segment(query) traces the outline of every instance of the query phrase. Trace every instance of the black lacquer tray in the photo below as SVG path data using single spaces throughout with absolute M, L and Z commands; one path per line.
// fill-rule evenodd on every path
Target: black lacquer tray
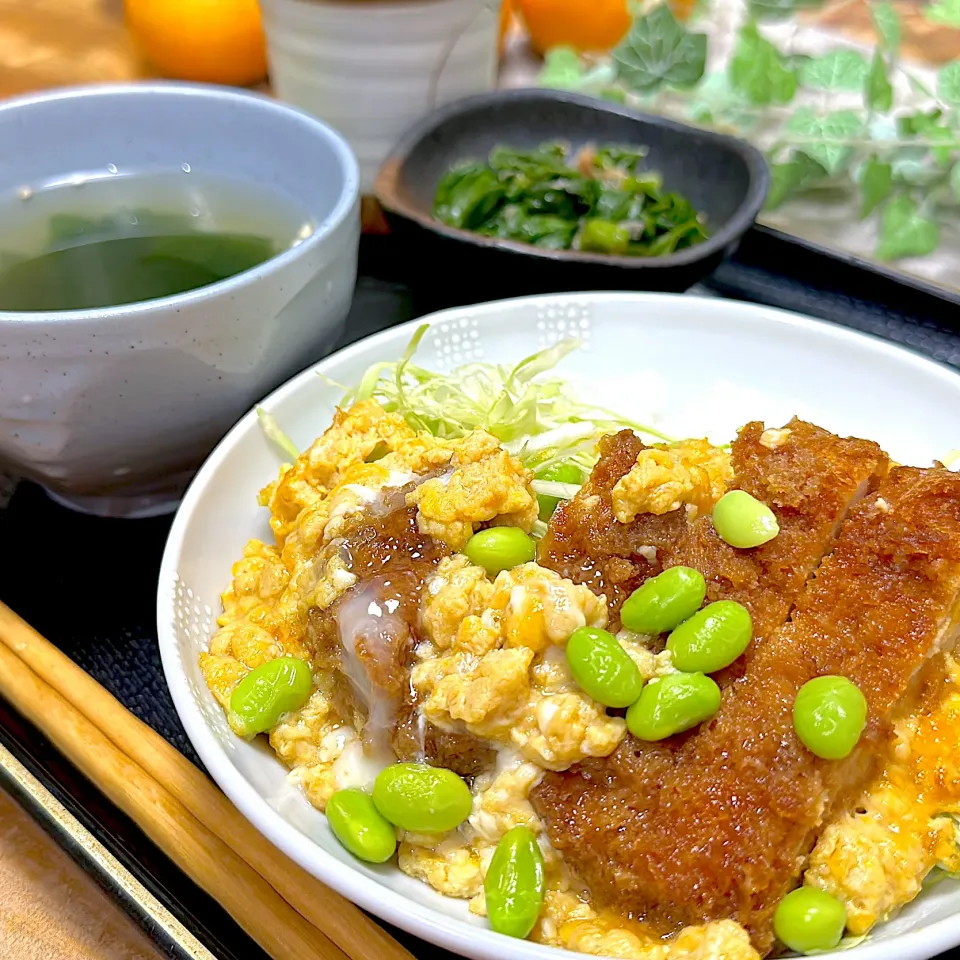
M 53 503 L 38 487 L 23 482 L 0 513 L 0 599 L 69 656 L 193 762 L 198 762 L 176 715 L 163 678 L 156 641 L 155 584 L 171 517 L 134 521 L 108 520 L 75 514 Z M 128 818 L 120 813 L 33 728 L 0 699 L 0 786 L 13 794 L 78 862 L 137 920 L 166 956 L 176 960 L 265 960 L 265 955 L 214 901 L 190 882 Z M 912 286 L 809 249 L 762 227 L 748 233 L 737 255 L 694 292 L 759 302 L 810 314 L 886 338 L 960 369 L 960 306 Z M 414 274 L 406 252 L 385 237 L 365 237 L 361 249 L 361 279 L 343 344 L 445 305 L 427 290 L 412 289 L 403 279 Z M 445 958 L 449 954 L 395 931 L 417 958 Z M 499 283 L 491 276 L 487 295 L 497 299 Z

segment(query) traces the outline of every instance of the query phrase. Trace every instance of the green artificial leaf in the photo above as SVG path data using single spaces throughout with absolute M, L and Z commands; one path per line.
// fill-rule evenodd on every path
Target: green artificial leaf
M 863 133 L 863 122 L 860 115 L 850 109 L 818 115 L 810 107 L 803 107 L 796 110 L 786 126 L 786 132 L 804 141 L 797 146 L 824 167 L 828 174 L 835 175 L 848 165 L 853 153 L 853 145 L 848 142 Z
M 824 0 L 749 0 L 748 6 L 750 14 L 757 20 L 782 20 L 792 16 L 803 9 L 810 9 L 819 7 L 823 5 Z
M 875 155 L 865 163 L 860 174 L 859 183 L 861 194 L 861 219 L 866 218 L 881 203 L 891 194 L 893 182 L 892 164 L 881 162 Z
M 957 200 L 960 201 L 960 162 L 958 162 L 951 171 L 950 176 L 950 184 L 954 195 Z
M 874 54 L 864 87 L 864 100 L 868 109 L 884 112 L 889 111 L 893 104 L 893 89 L 887 74 L 887 65 L 882 52 L 878 49 Z
M 931 142 L 930 151 L 936 162 L 942 166 L 949 166 L 952 161 L 958 135 L 941 121 L 943 114 L 941 110 L 936 109 L 929 112 L 900 116 L 897 121 L 899 135 L 905 139 L 916 138 Z M 941 142 L 945 146 L 935 146 Z
M 937 93 L 943 101 L 953 106 L 960 106 L 960 60 L 955 60 L 940 69 L 937 79 Z
M 960 0 L 937 0 L 924 8 L 924 15 L 928 22 L 939 25 L 955 28 L 960 28 Z
M 579 56 L 574 48 L 566 46 L 558 46 L 546 51 L 543 67 L 538 78 L 538 84 L 546 88 L 576 90 L 581 86 L 585 72 Z
M 928 188 L 938 181 L 942 180 L 942 172 L 931 165 L 929 161 L 931 157 L 930 150 L 927 146 L 910 146 L 897 149 L 889 157 L 893 172 L 894 180 L 922 189 Z
M 800 79 L 802 84 L 811 88 L 823 90 L 856 91 L 862 88 L 868 72 L 868 64 L 863 54 L 858 51 L 839 49 L 819 57 L 808 58 L 800 67 Z
M 759 105 L 791 102 L 796 92 L 798 83 L 796 74 L 787 64 L 779 49 L 759 34 L 756 24 L 748 23 L 741 30 L 737 46 L 729 65 L 729 74 L 732 85 L 753 103 Z
M 627 36 L 612 53 L 619 77 L 637 91 L 651 90 L 667 84 L 679 87 L 691 87 L 702 78 L 706 61 L 707 39 L 704 34 L 692 33 L 679 24 L 666 4 L 662 4 L 645 16 L 637 16 Z
M 950 166 L 957 148 L 957 135 L 954 131 L 942 126 L 928 128 L 924 133 L 925 137 L 935 142 L 941 142 L 945 144 L 943 147 L 931 146 L 931 153 L 938 164 L 943 167 Z
M 878 259 L 886 261 L 912 256 L 924 256 L 933 252 L 940 243 L 940 228 L 936 222 L 920 215 L 916 204 L 909 196 L 902 194 L 889 199 L 882 211 L 879 242 L 875 252 Z
M 943 115 L 942 110 L 934 109 L 928 112 L 920 112 L 913 114 L 906 114 L 897 118 L 897 128 L 899 135 L 903 138 L 909 138 L 915 135 L 919 135 L 932 126 L 936 126 Z
M 896 10 L 890 2 L 884 1 L 871 4 L 871 15 L 884 49 L 894 55 L 898 52 L 901 39 L 901 27 L 900 18 Z
M 766 202 L 766 209 L 771 210 L 778 208 L 787 200 L 800 193 L 808 187 L 827 176 L 827 171 L 821 164 L 801 151 L 795 151 L 792 157 L 787 162 L 771 164 L 771 185 Z

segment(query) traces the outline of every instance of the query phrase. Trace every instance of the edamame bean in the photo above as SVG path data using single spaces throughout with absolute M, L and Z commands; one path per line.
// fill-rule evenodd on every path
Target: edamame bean
M 473 564 L 483 567 L 489 574 L 494 575 L 535 559 L 536 550 L 534 541 L 518 527 L 501 526 L 488 528 L 473 535 L 464 548 L 464 553 Z
M 730 545 L 737 548 L 753 548 L 766 543 L 776 537 L 779 532 L 779 525 L 772 509 L 743 490 L 734 490 L 723 495 L 714 507 L 712 518 L 714 527 L 719 536 Z
M 818 757 L 834 760 L 846 757 L 857 744 L 866 723 L 867 704 L 864 695 L 852 681 L 843 676 L 825 675 L 810 680 L 801 687 L 796 696 L 793 712 L 795 731 L 806 747 Z
M 484 881 L 487 915 L 493 931 L 523 939 L 532 931 L 543 905 L 545 880 L 544 860 L 535 836 L 527 826 L 517 826 L 508 831 L 500 841 L 491 859 Z
M 380 813 L 369 795 L 358 789 L 343 789 L 334 793 L 327 802 L 326 815 L 332 831 L 342 845 L 357 858 L 372 863 L 383 863 L 391 858 L 396 848 L 396 833 L 394 828 Z
M 603 629 L 587 627 L 580 627 L 571 634 L 566 644 L 566 659 L 574 679 L 581 689 L 599 703 L 608 707 L 621 708 L 628 707 L 638 699 L 643 686 L 643 678 L 637 666 L 614 635 Z
M 774 930 L 779 940 L 790 949 L 800 953 L 832 949 L 839 944 L 846 925 L 846 909 L 840 901 L 823 891 L 812 887 L 805 886 L 792 891 L 781 900 L 774 915 Z
M 376 808 L 385 819 L 404 830 L 420 833 L 440 833 L 454 829 L 468 817 L 472 808 L 472 797 L 466 783 L 452 771 L 419 763 L 397 763 L 386 768 L 376 777 L 372 797 Z
M 310 697 L 313 686 L 312 675 L 309 665 L 303 660 L 291 657 L 282 657 L 265 662 L 252 670 L 238 683 L 231 696 L 230 706 L 236 725 L 240 727 L 243 735 L 249 737 L 271 730 L 286 713 L 299 709 Z
M 722 600 L 710 604 L 695 613 L 672 631 L 667 639 L 667 649 L 671 652 L 673 665 L 680 671 L 691 672 L 713 673 L 731 664 L 744 652 L 752 637 L 752 621 L 749 613 L 743 605 L 734 601 Z
M 621 623 L 629 630 L 643 634 L 658 634 L 672 630 L 698 610 L 706 595 L 706 583 L 701 573 L 693 568 L 682 566 L 674 566 L 648 580 L 627 599 L 621 608 Z
M 677 672 L 649 681 L 644 687 L 638 699 L 628 710 L 626 716 L 627 727 L 634 736 L 644 741 L 658 741 L 691 728 L 713 716 L 719 708 L 721 696 L 719 688 L 713 680 L 701 673 L 681 673 Z
M 535 478 L 539 480 L 554 482 L 576 484 L 583 484 L 583 474 L 581 470 L 575 463 L 561 462 L 548 467 L 544 468 L 535 473 Z M 545 522 L 549 521 L 560 502 L 560 498 L 541 494 L 537 496 L 539 507 L 539 519 Z

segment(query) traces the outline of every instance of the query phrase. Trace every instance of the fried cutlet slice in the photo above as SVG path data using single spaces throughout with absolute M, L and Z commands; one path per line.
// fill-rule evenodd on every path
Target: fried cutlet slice
M 716 533 L 709 517 L 700 517 L 686 526 L 678 539 L 664 551 L 663 566 L 686 565 L 701 571 L 707 582 L 707 602 L 725 598 L 743 603 L 752 615 L 754 639 L 744 655 L 718 679 L 722 685 L 740 674 L 764 640 L 785 622 L 800 592 L 826 553 L 850 507 L 887 473 L 889 460 L 876 443 L 859 439 L 841 438 L 817 426 L 794 418 L 785 428 L 767 431 L 761 423 L 753 422 L 742 428 L 733 444 L 734 489 L 742 489 L 772 507 L 781 530 L 774 539 L 754 550 L 740 550 L 728 546 Z
M 662 515 L 642 514 L 629 524 L 622 524 L 615 519 L 611 493 L 617 483 L 628 474 L 645 446 L 632 430 L 625 430 L 600 438 L 599 458 L 588 480 L 574 498 L 558 506 L 538 547 L 538 562 L 570 580 L 588 586 L 596 595 L 606 595 L 611 623 L 616 627 L 622 602 L 646 579 L 662 571 L 661 551 L 675 542 L 688 522 L 683 508 Z
M 960 583 L 960 476 L 943 469 L 896 468 L 865 500 L 854 506 L 831 551 L 799 599 L 791 620 L 756 650 L 744 675 L 725 689 L 719 714 L 666 758 L 643 743 L 632 743 L 632 758 L 622 757 L 615 771 L 596 764 L 579 774 L 549 775 L 534 794 L 535 806 L 547 822 L 550 838 L 588 882 L 598 900 L 664 927 L 732 917 L 748 929 L 757 948 L 766 953 L 774 943 L 770 920 L 780 898 L 796 883 L 807 854 L 824 823 L 856 798 L 888 733 L 889 721 L 925 660 L 952 642 Z M 868 702 L 868 723 L 857 749 L 843 761 L 823 761 L 808 752 L 794 734 L 792 708 L 797 691 L 808 679 L 825 674 L 844 674 L 860 687 Z
M 307 633 L 316 664 L 346 677 L 346 712 L 362 732 L 366 748 L 376 754 L 389 746 L 400 760 L 425 761 L 450 768 L 462 776 L 473 777 L 493 763 L 496 755 L 491 747 L 470 735 L 444 731 L 422 719 L 409 681 L 414 648 L 420 640 L 420 597 L 426 581 L 442 558 L 450 554 L 449 547 L 419 531 L 415 505 L 376 515 L 357 514 L 355 530 L 327 549 L 348 552 L 360 579 L 329 607 L 309 611 Z
M 645 445 L 629 430 L 600 440 L 600 457 L 590 478 L 574 499 L 558 507 L 539 546 L 539 562 L 607 597 L 611 619 L 616 627 L 620 606 L 633 590 L 664 568 L 684 563 L 702 571 L 708 582 L 708 599 L 729 598 L 745 603 L 755 620 L 755 634 L 765 635 L 785 620 L 796 594 L 816 566 L 849 507 L 887 467 L 887 458 L 874 442 L 842 438 L 796 418 L 785 429 L 766 431 L 762 423 L 752 422 L 741 430 L 731 449 L 734 478 L 731 488 L 743 489 L 773 508 L 782 530 L 776 539 L 754 551 L 738 551 L 718 539 L 707 516 L 689 522 L 684 507 L 662 515 L 642 514 L 626 525 L 615 520 L 611 494 L 618 481 L 629 472 Z

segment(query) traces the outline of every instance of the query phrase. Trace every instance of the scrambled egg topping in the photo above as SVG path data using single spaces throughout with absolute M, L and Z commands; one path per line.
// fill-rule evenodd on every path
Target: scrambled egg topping
M 960 815 L 960 757 L 956 749 L 960 720 L 960 665 L 948 656 L 943 658 L 943 681 L 939 701 L 930 708 L 900 721 L 895 728 L 892 754 L 875 783 L 864 794 L 857 811 L 827 826 L 813 851 L 803 882 L 823 889 L 844 902 L 847 909 L 847 927 L 853 935 L 865 934 L 874 924 L 889 918 L 897 909 L 917 896 L 926 875 L 936 866 L 952 872 L 960 871 L 960 837 L 954 815 Z
M 685 504 L 691 519 L 700 513 L 708 512 L 723 494 L 733 475 L 729 452 L 704 440 L 688 440 L 676 444 L 647 447 L 640 452 L 634 465 L 614 486 L 612 496 L 615 518 L 622 523 L 630 523 L 641 513 L 660 515 L 676 510 Z
M 422 699 L 422 714 L 441 729 L 465 731 L 496 744 L 512 747 L 545 769 L 562 770 L 585 757 L 609 755 L 626 733 L 624 720 L 606 715 L 606 710 L 581 691 L 572 679 L 561 649 L 572 632 L 582 626 L 604 627 L 607 621 L 606 601 L 586 589 L 532 562 L 502 573 L 491 583 L 482 569 L 470 565 L 464 556 L 454 556 L 442 562 L 426 593 L 421 617 L 429 642 L 421 645 L 410 682 Z
M 235 686 L 249 670 L 268 660 L 287 655 L 311 660 L 311 653 L 303 644 L 309 608 L 325 609 L 358 581 L 341 554 L 338 542 L 373 504 L 426 476 L 441 473 L 415 487 L 409 502 L 418 503 L 418 526 L 456 543 L 479 522 L 516 523 L 529 530 L 537 514 L 536 499 L 530 488 L 531 475 L 488 434 L 478 430 L 463 439 L 444 441 L 412 430 L 400 416 L 388 413 L 373 401 L 363 401 L 346 410 L 337 409 L 331 427 L 291 465 L 282 467 L 278 480 L 261 491 L 260 503 L 269 506 L 275 545 L 251 539 L 233 571 L 233 584 L 222 596 L 224 611 L 218 621 L 220 629 L 199 661 L 209 686 L 225 709 Z M 315 676 L 324 674 L 314 666 Z
M 451 460 L 454 470 L 448 475 L 429 479 L 416 488 L 407 498 L 409 504 L 418 504 L 418 526 L 421 532 L 442 541 L 455 551 L 463 548 L 479 523 L 495 521 L 495 525 L 516 525 L 529 532 L 538 516 L 538 503 L 530 488 L 532 473 L 524 469 L 518 461 L 501 448 L 497 439 L 479 429 L 460 442 Z

